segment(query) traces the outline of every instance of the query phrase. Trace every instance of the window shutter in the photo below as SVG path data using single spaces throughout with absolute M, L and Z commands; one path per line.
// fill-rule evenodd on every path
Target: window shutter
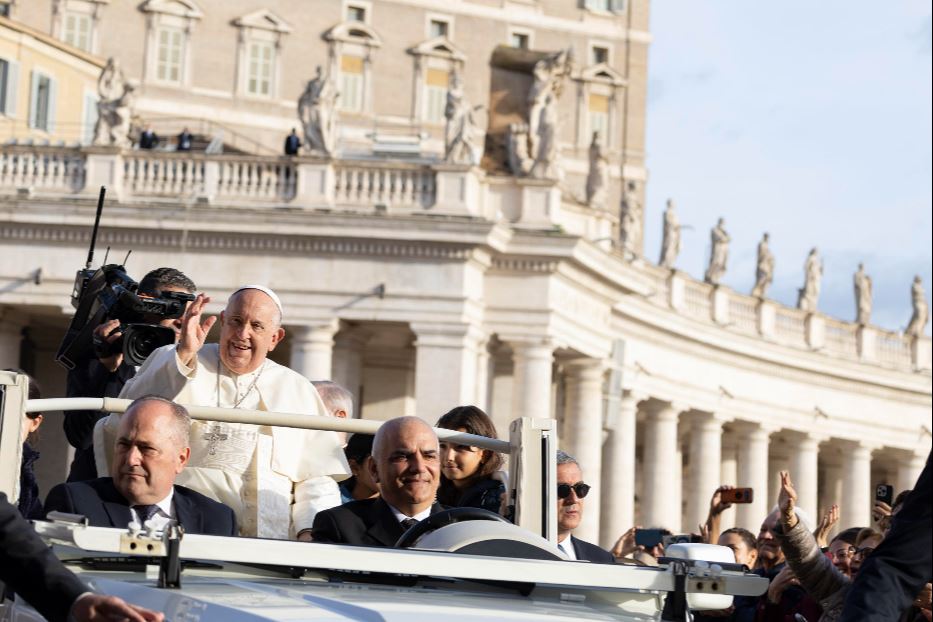
M 49 77 L 49 90 L 48 111 L 47 132 L 52 135 L 56 129 L 57 97 L 57 80 L 53 78 Z
M 30 82 L 31 86 L 30 91 L 30 97 L 29 120 L 28 124 L 30 128 L 36 128 L 37 124 L 38 106 L 39 75 L 34 69 L 31 73 L 31 78 Z
M 622 12 L 624 9 L 624 0 L 609 0 L 610 10 L 616 12 Z
M 95 126 L 98 118 L 97 103 L 98 99 L 97 96 L 91 93 L 85 93 L 84 100 L 83 130 L 81 133 L 81 140 L 82 144 L 89 144 L 93 143 Z

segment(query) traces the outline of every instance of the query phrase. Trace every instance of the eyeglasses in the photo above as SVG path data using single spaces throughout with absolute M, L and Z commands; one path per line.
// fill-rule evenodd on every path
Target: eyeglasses
M 833 559 L 841 562 L 842 561 L 849 559 L 854 555 L 856 551 L 855 547 L 849 547 L 838 551 L 832 555 Z
M 853 557 L 857 557 L 863 559 L 869 555 L 874 551 L 874 547 L 865 547 L 854 550 Z
M 557 496 L 561 499 L 568 498 L 573 490 L 577 497 L 582 499 L 586 497 L 591 488 L 592 487 L 582 482 L 577 483 L 572 485 L 564 483 L 565 484 L 558 484 L 557 489 Z

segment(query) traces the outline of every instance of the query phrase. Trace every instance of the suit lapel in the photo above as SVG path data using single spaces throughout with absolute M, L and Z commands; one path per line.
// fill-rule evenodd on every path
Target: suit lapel
M 175 486 L 172 501 L 174 505 L 175 517 L 180 526 L 182 526 L 187 533 L 202 533 L 201 515 L 196 509 L 190 499 L 179 491 L 179 486 Z
M 126 528 L 132 519 L 131 513 L 128 503 L 117 490 L 113 484 L 112 479 L 105 478 L 100 481 L 100 486 L 98 490 L 103 507 L 108 516 L 111 525 L 118 528 Z
M 578 560 L 585 560 L 586 558 L 582 546 L 580 545 L 580 541 L 571 535 L 570 536 L 575 555 Z
M 404 531 L 392 511 L 381 497 L 374 502 L 373 512 L 375 520 L 366 531 L 367 535 L 378 543 L 392 547 Z

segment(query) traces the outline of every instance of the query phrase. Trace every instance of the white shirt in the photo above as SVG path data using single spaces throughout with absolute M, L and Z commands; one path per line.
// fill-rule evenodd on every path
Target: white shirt
M 174 503 L 173 505 L 174 485 L 170 490 L 167 496 L 156 504 L 157 510 L 147 524 L 158 531 L 163 531 L 168 523 L 175 518 Z M 141 525 L 145 526 L 135 508 L 131 506 L 130 509 L 132 520 Z
M 390 503 L 386 502 L 398 522 L 400 523 L 409 518 L 413 518 L 419 522 L 429 517 L 431 513 L 431 505 L 425 510 L 411 517 L 401 512 Z
M 578 559 L 576 555 L 575 550 L 572 543 L 571 537 L 568 535 L 563 541 L 558 543 L 558 547 L 565 553 L 569 560 L 576 560 Z

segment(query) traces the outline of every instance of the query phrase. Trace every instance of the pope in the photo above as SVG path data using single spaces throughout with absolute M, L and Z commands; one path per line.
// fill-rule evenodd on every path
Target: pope
M 179 342 L 156 350 L 123 389 L 119 397 L 133 400 L 151 393 L 186 405 L 227 407 L 327 417 L 328 411 L 310 380 L 268 358 L 268 354 L 284 339 L 283 308 L 279 297 L 270 289 L 260 285 L 247 285 L 234 291 L 220 317 L 220 338 L 218 344 L 205 344 L 208 334 L 218 317 L 201 317 L 210 298 L 201 293 L 184 314 Z M 249 424 L 194 421 L 191 430 L 191 459 L 176 482 L 228 505 L 236 513 L 241 535 L 283 539 L 305 536 L 317 512 L 341 504 L 337 483 L 350 475 L 337 433 Z M 94 440 L 99 472 L 105 472 L 119 415 L 112 414 L 96 427 Z

